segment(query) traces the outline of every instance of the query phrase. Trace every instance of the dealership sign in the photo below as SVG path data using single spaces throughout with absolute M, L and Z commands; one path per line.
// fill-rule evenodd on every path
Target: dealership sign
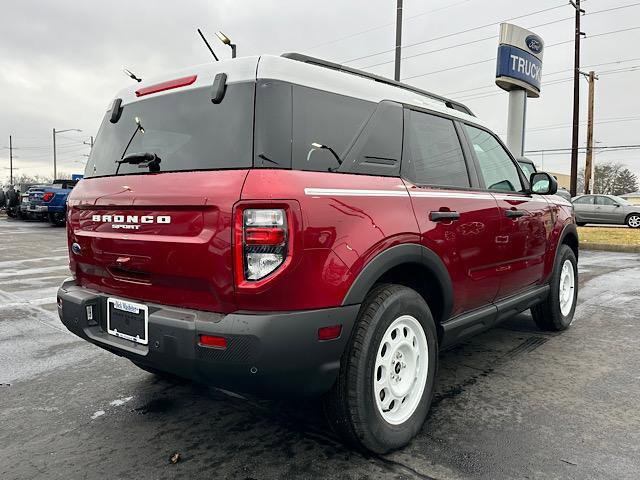
M 512 24 L 502 23 L 500 27 L 500 40 L 498 50 L 496 72 L 496 84 L 505 90 L 524 89 L 529 97 L 538 97 L 540 93 L 544 42 L 540 37 L 530 31 Z

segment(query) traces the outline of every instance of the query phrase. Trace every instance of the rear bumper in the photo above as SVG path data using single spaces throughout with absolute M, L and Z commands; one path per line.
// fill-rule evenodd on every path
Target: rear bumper
M 106 326 L 106 302 L 108 295 L 78 286 L 70 278 L 58 289 L 58 313 L 63 323 L 71 332 L 92 343 L 142 365 L 200 382 L 233 390 L 272 394 L 319 395 L 329 390 L 335 381 L 340 365 L 340 359 L 350 336 L 360 305 L 315 310 L 278 313 L 244 313 L 220 314 L 147 303 L 149 310 L 149 344 L 143 345 L 109 335 Z M 201 334 L 223 336 L 228 340 L 225 350 L 198 345 L 198 340 Z M 319 327 L 342 324 L 341 337 L 328 341 L 317 341 L 317 334 Z M 93 306 L 93 321 L 87 320 L 87 306 Z
M 46 208 L 49 213 L 64 213 L 65 211 L 65 205 L 48 205 Z
M 45 205 L 24 205 L 20 208 L 25 212 L 35 214 L 42 214 L 47 213 L 48 209 L 49 208 Z

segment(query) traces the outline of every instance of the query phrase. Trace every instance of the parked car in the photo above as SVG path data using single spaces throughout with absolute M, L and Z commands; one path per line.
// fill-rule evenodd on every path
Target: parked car
M 58 290 L 58 313 L 64 325 L 73 333 L 154 373 L 169 373 L 234 390 L 323 397 L 331 424 L 351 443 L 378 453 L 404 446 L 421 429 L 433 398 L 439 351 L 529 308 L 540 329 L 558 331 L 569 328 L 576 308 L 578 240 L 571 204 L 556 196 L 557 181 L 542 171 L 526 177 L 499 138 L 463 104 L 401 83 L 301 54 L 246 57 L 191 68 L 122 90 L 104 117 L 83 179 L 69 195 L 67 223 L 71 277 Z
M 68 195 L 77 183 L 77 180 L 63 179 L 59 180 L 55 180 L 52 185 L 44 188 L 40 191 L 30 194 L 30 209 L 36 210 L 45 215 L 49 222 L 56 226 L 61 226 L 65 224 L 66 212 L 66 201 Z
M 601 224 L 615 224 L 626 225 L 632 228 L 640 228 L 640 205 L 634 205 L 622 198 L 611 195 L 595 195 L 594 194 L 576 196 L 572 201 L 575 210 L 576 222 L 580 227 L 588 223 Z
M 517 161 L 527 177 L 528 178 L 534 173 L 538 171 L 533 161 L 528 158 L 524 157 L 518 157 Z M 571 202 L 571 195 L 569 191 L 564 188 L 559 186 L 556 195 L 560 196 L 565 200 Z
M 17 217 L 23 220 L 29 219 L 44 220 L 46 217 L 46 209 L 44 210 L 40 208 L 39 203 L 41 196 L 46 185 L 40 185 L 24 184 L 20 186 L 21 195 L 20 193 L 20 208 Z

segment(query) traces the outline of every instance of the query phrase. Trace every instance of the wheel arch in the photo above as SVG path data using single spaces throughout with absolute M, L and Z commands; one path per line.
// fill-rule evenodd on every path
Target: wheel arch
M 640 210 L 638 211 L 633 211 L 625 216 L 625 219 L 624 224 L 627 225 L 628 225 L 628 221 L 629 219 L 632 215 L 636 215 L 640 216 Z
M 453 287 L 448 271 L 440 258 L 434 252 L 419 244 L 402 244 L 390 248 L 382 252 L 367 263 L 357 276 L 343 300 L 342 305 L 358 304 L 363 302 L 367 294 L 377 283 L 394 283 L 406 286 L 415 290 L 423 297 L 431 309 L 436 325 L 449 318 L 453 303 Z
M 577 228 L 575 224 L 572 223 L 565 225 L 562 231 L 558 242 L 554 258 L 554 266 L 556 257 L 557 259 L 558 252 L 560 245 L 565 244 L 571 248 L 577 260 L 579 256 L 579 238 Z

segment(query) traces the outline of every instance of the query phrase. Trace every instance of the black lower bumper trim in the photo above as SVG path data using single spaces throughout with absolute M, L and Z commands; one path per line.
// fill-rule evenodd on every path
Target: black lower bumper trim
M 201 382 L 233 390 L 278 394 L 320 395 L 332 387 L 339 369 L 341 357 L 349 338 L 359 310 L 359 305 L 315 310 L 275 313 L 241 313 L 223 314 L 173 307 L 145 302 L 149 309 L 149 340 L 147 346 L 108 334 L 106 326 L 106 300 L 108 295 L 76 285 L 73 280 L 66 280 L 58 291 L 58 312 L 63 323 L 71 332 L 92 343 L 141 365 Z M 317 332 L 320 327 L 342 324 L 341 337 L 328 341 L 318 341 Z M 199 335 L 223 336 L 227 341 L 226 350 L 198 345 Z M 91 320 L 87 314 L 87 307 L 91 307 Z

